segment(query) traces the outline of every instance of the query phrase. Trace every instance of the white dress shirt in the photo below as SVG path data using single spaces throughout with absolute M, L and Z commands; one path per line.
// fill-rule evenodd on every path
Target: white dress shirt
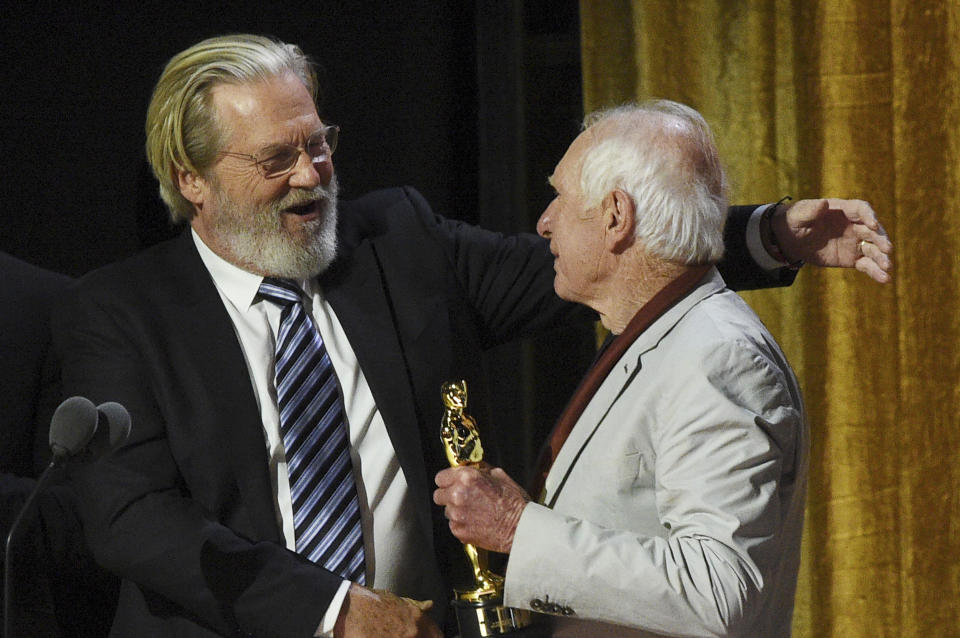
M 316 280 L 299 281 L 306 293 L 305 306 L 321 335 L 340 384 L 349 431 L 350 451 L 358 492 L 365 553 L 367 586 L 392 591 L 436 591 L 439 585 L 433 570 L 425 570 L 418 556 L 430 542 L 411 514 L 415 510 L 406 481 L 382 418 L 353 350 L 339 321 L 324 297 Z M 248 369 L 262 419 L 276 512 L 288 549 L 295 551 L 293 512 L 285 455 L 280 428 L 274 377 L 275 347 L 281 312 L 280 306 L 257 297 L 262 277 L 239 268 L 219 257 L 193 232 L 194 241 L 232 320 Z M 350 583 L 345 580 L 327 610 L 321 629 L 331 633 Z

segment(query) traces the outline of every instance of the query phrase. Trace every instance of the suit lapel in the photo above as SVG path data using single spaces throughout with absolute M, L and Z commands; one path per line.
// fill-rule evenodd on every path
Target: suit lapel
M 632 383 L 642 383 L 643 355 L 658 346 L 661 340 L 697 303 L 723 289 L 726 285 L 714 267 L 698 286 L 655 321 L 642 333 L 612 368 L 570 433 L 550 470 L 545 483 L 544 503 L 552 507 L 565 486 L 567 478 L 585 448 L 590 442 L 615 403 Z M 655 374 L 655 370 L 646 374 Z
M 430 497 L 426 490 L 427 478 L 424 457 L 421 447 L 415 402 L 407 374 L 408 366 L 403 353 L 391 299 L 382 276 L 382 265 L 376 251 L 376 240 L 371 239 L 361 243 L 338 261 L 337 267 L 320 279 L 324 294 L 337 316 L 354 351 L 385 425 L 415 503 L 429 503 Z M 431 530 L 430 513 L 427 508 L 418 508 L 418 513 L 426 530 Z
M 200 411 L 210 417 L 196 423 L 197 427 L 212 428 L 212 438 L 223 452 L 222 456 L 236 482 L 243 510 L 249 512 L 249 525 L 259 539 L 284 543 L 276 518 L 263 427 L 251 380 L 234 327 L 213 282 L 194 245 L 191 234 L 188 230 L 178 240 L 175 263 L 170 266 L 178 280 L 177 286 L 182 309 L 182 319 L 174 324 L 186 346 L 186 352 L 204 353 L 183 364 L 194 367 L 200 387 L 195 387 L 190 399 L 200 405 L 190 413 Z
M 545 482 L 545 495 L 544 502 L 549 506 L 553 506 L 579 456 L 593 437 L 618 396 L 641 367 L 637 340 L 624 354 L 608 374 L 592 399 L 586 407 L 561 448 Z

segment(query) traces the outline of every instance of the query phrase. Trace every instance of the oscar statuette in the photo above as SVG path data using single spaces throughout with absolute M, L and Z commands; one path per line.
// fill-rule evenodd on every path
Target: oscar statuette
M 457 587 L 452 605 L 456 614 L 461 638 L 478 638 L 490 636 L 521 635 L 520 629 L 530 624 L 531 614 L 528 610 L 510 608 L 503 605 L 504 577 L 489 570 L 487 551 L 469 544 L 464 544 L 464 549 L 473 570 L 474 583 L 466 587 Z M 445 409 L 441 427 L 441 438 L 451 467 L 480 464 L 483 459 L 483 450 L 475 420 L 465 412 L 467 401 L 466 381 L 447 382 L 442 385 L 441 394 Z

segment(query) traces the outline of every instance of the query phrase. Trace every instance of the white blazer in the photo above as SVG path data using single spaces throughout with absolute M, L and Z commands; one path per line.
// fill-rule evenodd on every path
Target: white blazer
M 744 636 L 771 638 L 789 636 L 800 551 L 809 438 L 798 384 L 784 356 L 760 320 L 740 297 L 726 289 L 720 274 L 713 268 L 692 292 L 651 325 L 614 366 L 572 430 L 546 480 L 544 505 L 529 503 L 520 519 L 506 571 L 505 604 L 554 614 L 554 636 Z

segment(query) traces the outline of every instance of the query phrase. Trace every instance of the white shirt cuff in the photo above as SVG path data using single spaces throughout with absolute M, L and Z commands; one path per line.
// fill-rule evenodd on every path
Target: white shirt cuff
M 344 580 L 341 584 L 328 607 L 318 630 L 318 635 L 324 638 L 333 638 L 333 633 L 336 622 L 339 616 L 350 585 L 352 581 Z
M 746 234 L 746 241 L 749 252 L 754 261 L 763 269 L 769 271 L 784 268 L 786 265 L 770 255 L 764 247 L 762 241 L 760 233 L 760 221 L 763 214 L 768 208 L 777 204 L 765 204 L 757 207 L 752 213 L 747 225 Z

